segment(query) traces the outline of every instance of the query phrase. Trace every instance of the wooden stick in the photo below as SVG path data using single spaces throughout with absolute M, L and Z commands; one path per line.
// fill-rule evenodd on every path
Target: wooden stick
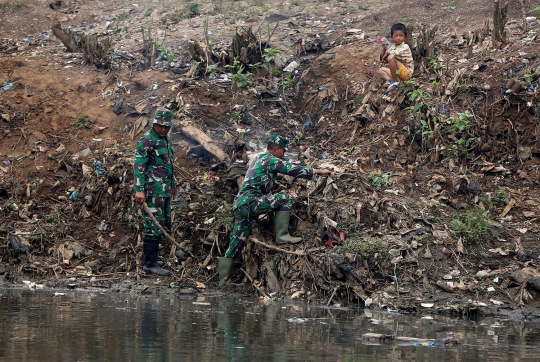
M 250 240 L 256 243 L 264 246 L 270 249 L 275 250 L 282 252 L 300 256 L 303 256 L 308 255 L 304 252 L 300 251 L 289 251 L 270 244 L 265 243 L 253 237 L 250 237 Z
M 258 292 L 264 296 L 269 298 L 269 296 L 259 287 L 255 284 L 253 280 L 246 271 L 242 268 L 241 269 L 241 270 L 246 276 L 250 281 L 254 287 L 258 290 Z
M 327 303 L 326 306 L 328 307 L 330 304 L 338 288 L 339 287 L 335 287 L 332 294 L 331 294 L 330 298 Z
M 194 257 L 194 255 L 183 247 L 171 237 L 159 223 L 154 216 L 151 211 L 146 202 L 143 202 L 143 207 L 147 214 L 148 214 L 152 221 L 158 228 L 163 234 L 167 240 L 171 241 L 174 244 L 180 249 L 192 257 Z

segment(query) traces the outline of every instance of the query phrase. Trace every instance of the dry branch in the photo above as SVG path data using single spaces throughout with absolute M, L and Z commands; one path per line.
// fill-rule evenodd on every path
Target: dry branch
M 61 40 L 64 45 L 65 45 L 69 52 L 77 52 L 78 48 L 70 32 L 62 29 L 60 23 L 56 23 L 56 24 L 52 26 L 52 31 L 55 36 Z
M 152 221 L 158 228 L 163 234 L 167 240 L 168 240 L 178 247 L 179 249 L 183 251 L 187 254 L 193 257 L 195 256 L 188 250 L 187 250 L 183 247 L 170 236 L 166 231 L 159 223 L 153 215 L 151 211 L 146 202 L 143 202 L 143 207 L 147 214 L 148 214 Z
M 505 28 L 506 23 L 508 19 L 508 1 L 501 9 L 500 5 L 499 0 L 495 0 L 494 3 L 493 26 L 493 45 L 499 48 L 504 47 L 507 43 Z
M 299 251 L 289 251 L 270 244 L 265 243 L 253 237 L 250 237 L 250 240 L 267 248 L 278 251 L 286 253 L 300 256 L 304 256 L 308 254 L 307 253 Z

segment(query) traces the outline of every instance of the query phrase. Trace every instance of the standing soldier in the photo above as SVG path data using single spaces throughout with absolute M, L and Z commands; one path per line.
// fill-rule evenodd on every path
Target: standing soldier
M 163 228 L 170 232 L 171 228 L 171 197 L 176 197 L 176 184 L 173 176 L 174 172 L 174 149 L 168 134 L 173 124 L 172 119 L 173 115 L 171 111 L 165 108 L 158 108 L 154 118 L 148 121 L 153 127 L 141 137 L 136 148 L 134 162 L 134 175 L 135 179 L 134 188 L 135 194 L 134 199 L 138 204 L 146 202 L 153 215 Z M 157 262 L 159 243 L 164 237 L 144 209 L 143 214 L 144 233 L 141 263 L 146 273 L 168 276 L 170 272 L 161 268 Z
M 280 245 L 297 243 L 301 241 L 302 237 L 292 237 L 289 233 L 288 229 L 293 199 L 289 194 L 270 194 L 278 173 L 301 178 L 311 179 L 314 174 L 328 176 L 332 174 L 330 170 L 315 169 L 303 166 L 297 166 L 283 160 L 284 155 L 287 150 L 289 140 L 279 135 L 272 135 L 269 139 L 266 152 L 256 157 L 251 163 L 233 205 L 233 212 L 235 217 L 233 229 L 230 235 L 230 243 L 224 257 L 219 258 L 219 286 L 225 285 L 229 279 L 233 264 L 233 258 L 241 251 L 251 232 L 253 217 L 271 212 L 276 210 L 275 221 L 276 244 Z

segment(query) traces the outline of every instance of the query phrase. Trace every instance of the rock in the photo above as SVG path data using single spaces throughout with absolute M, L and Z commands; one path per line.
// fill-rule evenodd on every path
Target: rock
M 469 183 L 468 191 L 472 194 L 474 195 L 478 195 L 482 193 L 482 189 L 478 182 L 473 178 L 470 178 Z
M 183 260 L 187 258 L 187 254 L 182 250 L 176 250 L 175 255 L 179 260 Z
M 9 239 L 12 247 L 18 252 L 25 253 L 28 251 L 28 247 L 27 246 L 23 244 L 20 237 L 12 233 L 9 234 Z
M 190 203 L 189 202 L 188 207 L 190 211 L 194 211 L 200 209 L 202 205 L 199 203 L 193 202 L 195 203 Z
M 526 281 L 528 285 L 532 287 L 536 291 L 540 292 L 540 272 L 532 268 L 527 267 L 513 272 L 509 275 L 511 280 L 517 283 L 521 284 Z

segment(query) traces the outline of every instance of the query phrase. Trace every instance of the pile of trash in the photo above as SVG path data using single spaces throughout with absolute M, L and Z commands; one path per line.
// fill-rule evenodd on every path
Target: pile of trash
M 284 177 L 277 183 L 275 192 L 289 192 L 296 200 L 291 231 L 304 237 L 302 244 L 282 248 L 273 245 L 272 215 L 260 216 L 232 279 L 248 283 L 230 290 L 244 291 L 252 286 L 264 299 L 282 297 L 327 303 L 361 303 L 366 306 L 414 311 L 434 309 L 466 314 L 485 306 L 512 308 L 536 297 L 540 291 L 536 266 L 540 229 L 536 226 L 539 215 L 538 175 L 540 110 L 537 97 L 540 61 L 534 50 L 539 25 L 537 20 L 527 19 L 526 31 L 517 20 L 506 23 L 511 36 L 502 49 L 491 40 L 491 31 L 478 31 L 484 38 L 467 34 L 438 32 L 436 28 L 423 28 L 434 55 L 418 60 L 414 77 L 389 94 L 375 75 L 379 65 L 380 45 L 358 29 L 340 35 L 341 46 L 334 40 L 312 44 L 293 63 L 260 48 L 254 61 L 248 47 L 239 46 L 238 52 L 247 56 L 244 63 L 235 64 L 228 48 L 217 52 L 203 41 L 190 43 L 193 62 L 182 62 L 182 78 L 166 90 L 164 105 L 175 110 L 178 123 L 172 132 L 179 156 L 176 176 L 181 186 L 173 205 L 172 237 L 178 242 L 165 245 L 159 255 L 173 275 L 167 284 L 194 291 L 217 285 L 217 257 L 224 255 L 233 221 L 231 206 L 251 156 L 265 150 L 267 136 L 274 133 L 288 135 L 293 145 L 287 159 L 294 163 L 333 170 L 335 176 L 306 180 Z M 20 273 L 30 274 L 53 285 L 109 285 L 122 278 L 139 277 L 141 210 L 132 201 L 132 150 L 121 143 L 104 147 L 97 138 L 91 146 L 71 154 L 58 140 L 35 145 L 30 154 L 45 154 L 52 167 L 34 166 L 44 178 L 24 179 L 19 169 L 27 165 L 25 158 L 6 159 L 0 167 L 0 232 L 10 244 L 0 250 L 1 262 L 13 267 L 5 271 L 7 280 L 20 280 Z M 126 123 L 127 138 L 134 142 L 146 128 L 150 103 L 144 100 L 129 106 L 127 90 L 120 95 L 111 91 L 114 113 L 136 115 L 136 121 Z M 286 73 L 276 78 L 264 72 L 251 78 L 241 71 L 253 61 Z M 419 33 L 412 33 L 411 46 L 418 45 Z M 256 35 L 240 27 L 235 34 Z M 326 50 L 315 58 L 306 51 Z M 151 56 L 150 67 L 164 60 Z M 50 183 L 54 179 L 47 191 L 39 185 Z

